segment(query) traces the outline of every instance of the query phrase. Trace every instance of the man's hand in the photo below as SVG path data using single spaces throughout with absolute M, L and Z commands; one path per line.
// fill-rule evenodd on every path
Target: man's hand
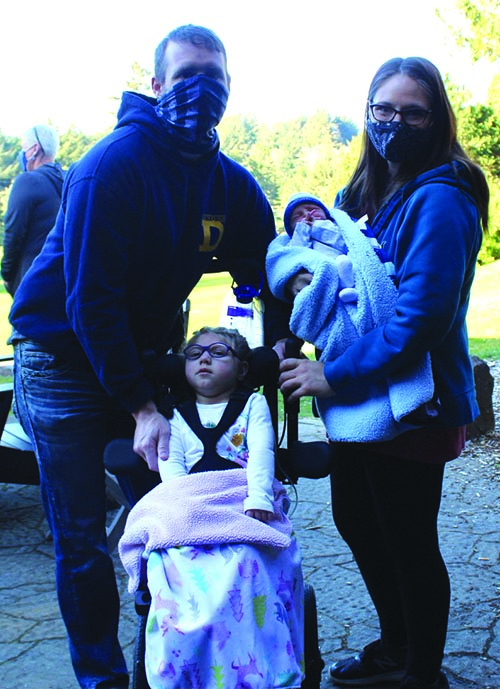
M 168 460 L 168 451 L 170 435 L 170 422 L 158 411 L 154 402 L 150 401 L 136 412 L 132 413 L 136 422 L 136 428 L 134 436 L 134 452 L 142 457 L 147 462 L 149 469 L 158 472 L 158 460 L 163 461 Z
M 335 395 L 335 393 L 328 383 L 324 375 L 324 363 L 307 359 L 286 359 L 280 363 L 280 371 L 279 384 L 281 391 L 287 400 L 291 402 L 296 401 L 301 397 L 306 396 L 327 397 Z

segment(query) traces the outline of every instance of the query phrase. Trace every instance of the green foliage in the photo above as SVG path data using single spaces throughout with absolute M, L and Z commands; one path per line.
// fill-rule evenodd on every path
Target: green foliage
M 455 37 L 457 44 L 467 47 L 470 51 L 472 59 L 476 61 L 482 58 L 494 62 L 500 58 L 500 2 L 496 0 L 458 0 L 457 6 L 467 22 L 467 30 L 462 32 L 451 27 L 450 28 Z
M 8 188 L 15 176 L 19 173 L 18 154 L 21 149 L 21 139 L 16 137 L 11 137 L 3 136 L 0 132 L 0 189 Z
M 496 88 L 500 88 L 500 80 L 493 83 L 488 98 L 488 104 L 471 104 L 471 96 L 467 91 L 446 80 L 446 86 L 449 97 L 457 117 L 458 137 L 464 149 L 471 158 L 481 166 L 486 175 L 490 191 L 490 218 L 489 233 L 485 235 L 479 257 L 479 263 L 484 264 L 500 258 L 500 100 L 495 101 L 492 96 Z
M 457 118 L 461 142 L 470 157 L 478 162 L 486 173 L 490 173 L 494 177 L 500 178 L 500 108 L 496 114 L 492 107 L 478 104 L 479 105 L 469 105 L 458 109 Z
M 488 234 L 484 237 L 479 256 L 479 263 L 483 265 L 500 259 L 500 177 L 487 176 L 490 192 L 490 206 L 489 210 L 490 220 L 490 224 Z
M 332 205 L 337 191 L 346 182 L 354 167 L 352 150 L 357 160 L 358 142 L 351 149 L 349 142 L 355 138 L 358 128 L 350 121 L 332 116 L 322 110 L 309 118 L 301 117 L 269 127 L 261 126 L 253 119 L 236 116 L 225 118 L 219 127 L 222 147 L 225 152 L 250 170 L 256 177 L 267 195 L 277 219 L 278 229 L 282 229 L 281 218 L 289 196 L 298 191 L 307 191 L 321 197 L 328 206 Z
M 133 91 L 139 93 L 149 93 L 151 90 L 151 81 L 152 75 L 150 71 L 142 66 L 136 61 L 131 66 L 131 73 L 126 84 L 125 90 Z
M 61 136 L 61 141 L 59 153 L 57 159 L 63 168 L 68 169 L 70 165 L 78 161 L 104 134 L 86 135 L 75 129 L 71 129 Z
M 485 360 L 492 360 L 496 361 L 500 359 L 500 339 L 488 338 L 472 338 L 469 340 L 470 354 Z

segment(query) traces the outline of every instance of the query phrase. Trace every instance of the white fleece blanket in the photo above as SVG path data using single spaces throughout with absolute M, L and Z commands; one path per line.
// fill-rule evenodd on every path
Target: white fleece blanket
M 195 473 L 172 479 L 155 487 L 134 506 L 128 517 L 123 535 L 119 542 L 119 553 L 123 564 L 129 576 L 129 590 L 132 594 L 137 589 L 141 570 L 141 560 L 152 552 L 182 545 L 204 545 L 245 543 L 283 549 L 290 547 L 293 526 L 283 510 L 288 497 L 286 491 L 279 481 L 275 480 L 273 485 L 275 511 L 273 520 L 268 524 L 244 515 L 243 502 L 247 495 L 247 478 L 245 469 L 226 470 Z
M 289 246 L 290 238 L 285 234 L 278 237 L 270 244 L 265 262 L 270 289 L 276 297 L 287 301 L 285 290 L 288 280 L 303 268 L 314 275 L 312 282 L 299 293 L 294 301 L 289 327 L 295 335 L 315 345 L 322 353 L 320 361 L 332 361 L 340 355 L 357 339 L 374 328 L 383 325 L 394 314 L 397 297 L 397 290 L 369 240 L 360 230 L 359 225 L 340 209 L 331 209 L 332 218 L 338 225 L 348 248 L 348 254 L 352 261 L 358 298 L 357 304 L 346 304 L 338 299 L 339 278 L 335 262 L 319 252 L 309 248 Z M 317 398 L 318 409 L 331 439 L 335 441 L 364 442 L 388 440 L 415 426 L 400 421 L 405 416 L 432 399 L 434 388 L 430 357 L 428 353 L 422 362 L 370 387 L 357 386 L 356 390 L 343 392 L 331 398 Z

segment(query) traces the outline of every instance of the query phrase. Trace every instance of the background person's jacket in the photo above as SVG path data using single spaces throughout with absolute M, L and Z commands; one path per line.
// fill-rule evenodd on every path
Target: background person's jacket
M 266 247 L 275 236 L 274 218 L 269 204 L 255 179 L 241 166 L 216 149 L 196 162 L 187 161 L 170 144 L 167 133 L 155 111 L 156 99 L 127 91 L 123 96 L 116 129 L 92 148 L 66 175 L 61 209 L 55 226 L 17 293 L 9 316 L 15 332 L 76 363 L 87 357 L 105 389 L 132 412 L 153 397 L 153 391 L 142 370 L 141 353 L 149 349 L 164 354 L 177 336 L 173 331 L 179 309 L 215 256 L 228 262 L 230 268 L 242 259 L 255 261 L 263 273 Z M 269 339 L 287 335 L 287 315 L 266 292 Z
M 64 172 L 58 162 L 44 164 L 35 170 L 20 174 L 14 181 L 10 194 L 4 223 L 5 227 L 3 246 L 4 250 L 1 266 L 2 279 L 7 283 L 9 293 L 13 296 L 22 278 L 41 249 L 49 232 L 54 225 L 61 200 Z

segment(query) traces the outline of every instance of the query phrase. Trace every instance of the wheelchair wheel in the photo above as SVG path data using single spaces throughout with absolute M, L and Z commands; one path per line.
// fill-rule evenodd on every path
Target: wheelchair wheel
M 304 591 L 304 645 L 305 667 L 305 677 L 301 686 L 302 689 L 320 689 L 322 671 L 325 665 L 319 646 L 318 629 L 317 610 L 315 593 L 313 588 L 310 584 L 305 584 Z
M 146 676 L 145 667 L 145 639 L 147 620 L 147 615 L 139 615 L 137 621 L 137 630 L 135 642 L 133 673 L 133 681 L 131 689 L 150 689 Z

